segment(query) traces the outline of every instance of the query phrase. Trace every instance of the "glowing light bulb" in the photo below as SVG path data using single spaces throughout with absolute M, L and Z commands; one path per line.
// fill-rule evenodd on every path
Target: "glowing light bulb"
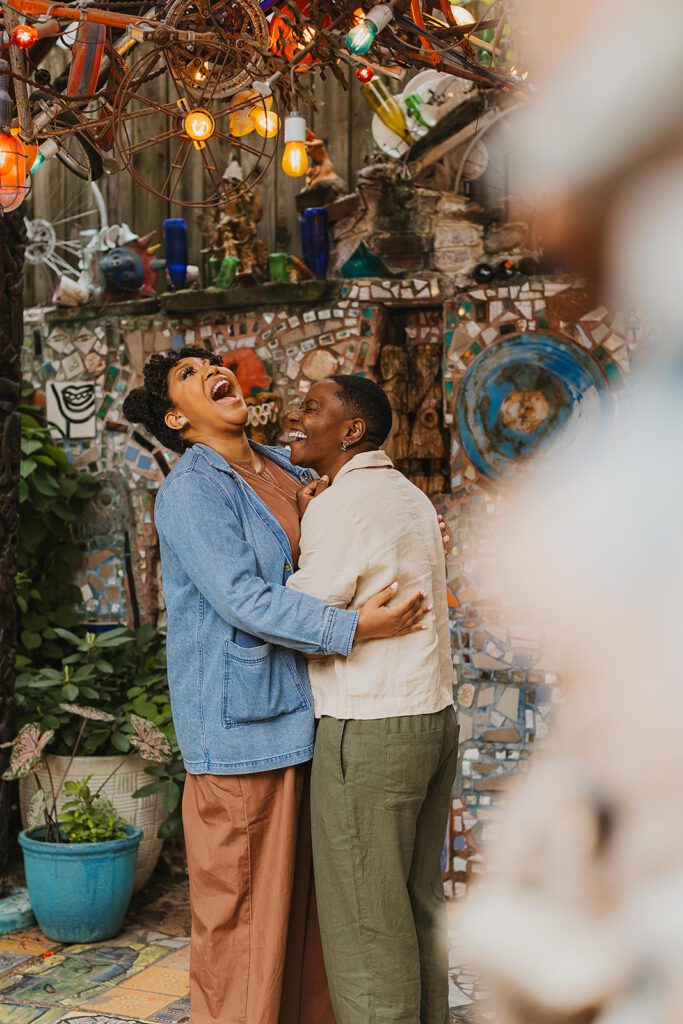
M 30 188 L 30 181 L 27 182 L 28 171 L 27 164 L 27 151 L 23 142 L 18 138 L 10 134 L 0 133 L 0 205 L 5 212 L 17 208 L 26 196 Z
M 30 174 L 35 174 L 47 159 L 48 160 L 55 156 L 59 150 L 59 145 L 54 138 L 50 138 L 41 143 L 37 150 L 34 160 L 30 167 Z M 30 162 L 30 152 L 27 160 Z
M 184 118 L 183 125 L 185 132 L 189 138 L 196 142 L 203 142 L 210 138 L 215 132 L 215 121 L 211 113 L 201 107 L 188 112 Z
M 289 177 L 302 177 L 309 168 L 309 160 L 305 144 L 306 132 L 305 119 L 294 110 L 285 120 L 284 132 L 285 148 L 282 160 L 282 169 Z
M 457 25 L 460 26 L 472 25 L 476 23 L 475 17 L 463 6 L 455 4 L 451 4 L 451 11 Z
M 303 29 L 302 36 L 306 44 L 310 43 L 315 39 L 316 31 L 314 27 L 307 26 Z
M 230 134 L 236 137 L 245 137 L 254 131 L 256 127 L 254 120 L 249 116 L 257 102 L 261 107 L 264 103 L 269 110 L 272 105 L 272 96 L 267 96 L 263 99 L 255 89 L 240 91 L 232 98 L 229 118 Z
M 207 75 L 203 72 L 209 70 L 209 65 L 208 61 L 204 61 L 203 70 L 201 68 L 196 70 L 194 74 L 194 78 L 195 82 L 200 83 L 206 80 Z
M 371 67 L 367 66 L 363 67 L 359 67 L 356 71 L 356 75 L 357 79 L 363 83 L 369 82 L 374 78 L 374 73 Z
M 11 35 L 11 42 L 22 49 L 28 49 L 32 47 L 39 37 L 38 31 L 35 27 L 24 24 L 20 24 L 13 29 Z
M 271 110 L 267 110 L 262 106 L 256 106 L 249 111 L 249 117 L 252 121 L 258 134 L 264 138 L 272 138 L 278 135 L 280 128 L 280 119 L 277 114 Z
M 393 18 L 393 9 L 387 4 L 378 4 L 360 21 L 356 21 L 358 12 L 354 12 L 354 19 L 355 25 L 347 35 L 345 42 L 349 52 L 359 55 L 363 55 L 368 52 L 377 36 Z
M 362 23 L 353 28 L 348 34 L 345 41 L 347 49 L 351 52 L 358 55 L 364 55 L 369 51 L 378 33 L 376 26 L 366 18 Z

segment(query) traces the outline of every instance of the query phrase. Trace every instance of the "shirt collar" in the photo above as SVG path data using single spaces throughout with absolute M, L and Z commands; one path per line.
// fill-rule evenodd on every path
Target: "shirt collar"
M 339 470 L 335 477 L 335 482 L 343 476 L 356 469 L 375 468 L 393 468 L 393 464 L 391 460 L 383 450 L 374 450 L 367 452 L 362 452 L 355 456 Z

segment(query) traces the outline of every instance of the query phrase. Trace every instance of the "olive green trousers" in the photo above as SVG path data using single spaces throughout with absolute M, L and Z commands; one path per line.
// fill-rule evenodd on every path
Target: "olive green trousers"
M 446 832 L 451 790 L 456 772 L 458 728 L 453 707 L 437 713 L 373 720 L 340 720 L 323 716 L 317 731 L 311 782 L 313 855 L 318 908 L 325 963 L 336 1024 L 445 1024 L 449 1021 L 447 922 L 440 861 Z

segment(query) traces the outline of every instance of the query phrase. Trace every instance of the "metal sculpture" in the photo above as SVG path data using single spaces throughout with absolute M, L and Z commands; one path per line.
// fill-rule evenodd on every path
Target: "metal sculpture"
M 143 188 L 185 206 L 212 207 L 254 187 L 274 156 L 279 128 L 276 98 L 289 109 L 296 109 L 295 98 L 310 99 L 304 75 L 331 72 L 346 87 L 344 65 L 358 67 L 359 61 L 403 75 L 406 69 L 436 68 L 502 92 L 525 95 L 526 87 L 509 62 L 507 6 L 496 0 L 486 8 L 490 14 L 502 7 L 503 12 L 483 20 L 456 16 L 463 8 L 442 0 L 395 0 L 360 11 L 339 0 L 177 0 L 152 6 L 132 0 L 114 5 L 53 3 L 49 0 L 16 0 L 0 4 L 2 26 L 10 39 L 0 81 L 0 132 L 18 141 L 30 170 L 54 155 L 78 175 L 95 181 L 105 170 L 125 168 Z M 67 35 L 72 41 L 70 66 L 65 74 L 53 81 L 41 63 L 53 45 Z M 160 184 L 152 184 L 140 168 L 142 154 L 158 153 L 168 165 Z M 237 157 L 245 168 L 243 179 L 224 179 L 222 169 Z M 192 174 L 194 195 L 180 187 L 194 162 L 201 167 L 202 188 Z M 162 76 L 169 82 L 169 101 L 159 102 L 150 84 Z M 16 202 L 30 186 L 31 175 L 14 189 Z M 10 208 L 9 192 L 5 199 L 0 165 L 0 207 Z M 134 49 L 142 44 L 143 56 L 131 63 Z M 256 130 L 258 142 L 244 140 Z

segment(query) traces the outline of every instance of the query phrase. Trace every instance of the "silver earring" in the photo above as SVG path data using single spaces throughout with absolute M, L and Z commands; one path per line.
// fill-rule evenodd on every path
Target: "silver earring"
M 340 442 L 339 446 L 342 451 L 346 451 L 348 449 L 349 445 L 347 441 L 344 440 Z
M 183 418 L 182 417 L 178 419 L 179 426 L 181 427 L 181 428 L 185 426 L 187 421 Z

